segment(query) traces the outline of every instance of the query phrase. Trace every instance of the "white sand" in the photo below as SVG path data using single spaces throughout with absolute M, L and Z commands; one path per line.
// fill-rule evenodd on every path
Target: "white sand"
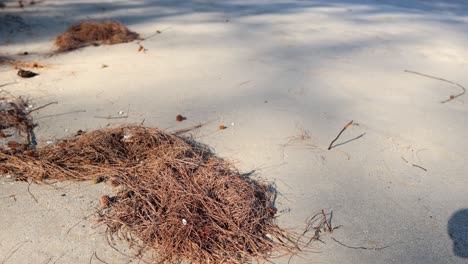
M 0 17 L 9 14 L 19 15 L 30 28 L 11 34 L 0 24 L 0 52 L 8 54 L 23 52 L 46 52 L 52 50 L 54 37 L 72 23 L 84 19 L 117 19 L 145 37 L 160 29 L 163 33 L 142 43 L 148 52 L 138 53 L 136 43 L 88 48 L 67 54 L 38 59 L 50 67 L 38 71 L 40 75 L 31 79 L 20 79 L 12 68 L 0 67 L 0 83 L 17 82 L 3 88 L 17 95 L 28 95 L 38 106 L 55 100 L 59 103 L 37 112 L 34 117 L 39 126 L 36 130 L 40 143 L 69 136 L 79 129 L 92 130 L 111 124 L 144 122 L 148 126 L 177 129 L 212 120 L 193 136 L 213 147 L 219 155 L 236 162 L 245 171 L 256 170 L 258 175 L 275 182 L 281 195 L 277 207 L 287 211 L 279 219 L 283 227 L 302 227 L 306 218 L 322 208 L 334 211 L 333 224 L 343 226 L 330 236 L 352 246 L 377 247 L 390 246 L 383 250 L 355 250 L 338 245 L 328 235 L 323 237 L 326 244 L 317 244 L 320 253 L 311 253 L 293 259 L 292 263 L 467 263 L 468 259 L 454 255 L 446 224 L 453 213 L 468 206 L 468 140 L 468 112 L 466 95 L 444 104 L 439 102 L 460 91 L 453 85 L 403 72 L 407 69 L 442 77 L 468 86 L 468 30 L 468 4 L 461 1 L 330 0 L 326 1 L 203 1 L 150 0 L 128 1 L 47 0 L 24 10 L 16 8 L 0 9 Z M 79 221 L 93 212 L 101 195 L 111 192 L 105 184 L 61 184 L 62 189 L 33 185 L 29 187 L 39 203 L 27 192 L 28 185 L 2 178 L 0 186 L 0 261 L 7 263 L 88 263 L 94 252 L 107 263 L 133 263 L 109 247 L 102 236 L 103 228 L 94 228 L 92 220 L 84 220 L 70 230 Z M 365 134 L 362 138 L 327 151 L 328 144 L 350 119 L 360 124 L 347 129 L 337 143 Z M 105 120 L 94 116 L 115 116 L 120 111 L 129 112 L 129 119 Z M 305 130 L 311 136 L 307 141 L 294 140 Z M 189 119 L 181 124 L 174 121 L 178 113 Z M 426 171 L 406 163 L 402 158 L 424 167 Z M 223 131 L 216 130 L 222 123 L 230 128 Z M 16 201 L 7 197 L 15 193 Z M 288 263 L 286 258 L 276 263 Z

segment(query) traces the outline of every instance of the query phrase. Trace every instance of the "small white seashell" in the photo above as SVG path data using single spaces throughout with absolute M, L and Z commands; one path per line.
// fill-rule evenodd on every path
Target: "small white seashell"
M 120 111 L 119 110 L 118 115 L 122 115 L 126 112 L 123 111 Z
M 233 122 L 232 121 L 231 126 L 234 126 L 236 124 Z
M 56 142 L 54 141 L 46 141 L 46 144 L 51 145 L 49 144 L 53 144 Z
M 124 140 L 130 139 L 132 136 L 131 134 L 125 134 L 123 137 Z
M 186 219 L 182 219 L 182 222 L 184 226 L 187 225 L 187 220 Z
M 69 129 L 64 129 L 65 132 L 69 132 Z

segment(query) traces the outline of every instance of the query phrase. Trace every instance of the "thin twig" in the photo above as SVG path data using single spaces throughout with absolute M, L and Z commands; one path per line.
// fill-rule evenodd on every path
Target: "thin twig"
M 15 202 L 16 200 L 15 196 L 16 198 L 16 194 L 14 194 L 12 195 L 1 197 L 0 198 L 0 199 L 13 198 Z
M 40 106 L 31 110 L 26 113 L 29 114 L 33 112 L 41 109 L 53 104 L 58 104 L 58 102 L 51 102 L 49 103 L 48 103 L 42 106 Z
M 94 251 L 89 260 L 89 264 L 92 264 L 92 260 L 95 254 L 95 253 Z
M 68 112 L 55 114 L 42 116 L 35 118 L 35 120 L 41 119 L 45 118 L 54 117 L 70 114 L 77 113 L 88 112 L 85 110 L 75 110 L 77 111 L 72 111 Z
M 332 237 L 330 238 L 339 244 L 345 247 L 353 249 L 357 249 L 370 250 L 381 250 L 387 248 L 388 248 L 388 246 L 382 247 L 376 247 L 372 248 L 360 246 L 349 246 L 343 243 Z
M 94 118 L 107 119 L 124 119 L 128 118 L 128 115 L 124 116 L 106 116 L 108 117 L 102 116 L 94 116 Z
M 341 135 L 353 122 L 353 120 L 352 120 L 346 124 L 336 137 L 330 144 L 328 148 L 329 151 L 331 149 L 333 144 Z
M 327 219 L 327 217 L 324 211 L 324 209 L 322 209 L 322 214 L 324 218 L 324 221 L 328 228 L 330 233 L 334 231 L 333 230 L 330 224 Z
M 55 264 L 64 256 L 66 252 L 64 253 L 63 253 L 52 263 Z
M 69 229 L 66 233 L 67 236 L 71 230 L 83 221 L 86 219 L 82 219 L 76 223 L 71 227 Z
M 95 212 L 91 214 L 87 216 L 86 216 L 76 223 L 71 227 L 69 229 L 66 233 L 66 235 L 68 235 L 72 229 L 81 223 L 81 222 L 86 220 L 91 216 L 97 213 Z
M 28 182 L 28 185 L 27 190 L 30 195 L 35 201 L 37 203 L 39 203 L 35 196 L 31 193 L 30 188 L 31 182 Z
M 402 155 L 401 157 L 403 160 L 404 161 L 409 164 L 410 164 L 415 167 L 419 168 L 425 171 L 427 171 L 427 169 L 421 166 L 408 161 L 409 160 L 406 160 Z
M 8 83 L 0 85 L 0 87 L 3 87 L 9 85 L 17 83 L 15 82 L 10 82 L 12 83 Z
M 129 105 L 126 113 L 124 114 L 126 115 L 118 116 L 112 116 L 110 115 L 106 117 L 104 116 L 94 116 L 95 118 L 108 119 L 125 119 L 129 117 L 130 107 L 130 105 Z
M 94 252 L 94 255 L 96 259 L 105 264 L 110 264 L 106 262 L 99 258 L 96 252 Z
M 196 129 L 200 128 L 205 124 L 199 124 L 188 128 L 177 130 L 171 133 L 171 134 L 176 135 L 178 135 L 183 134 Z
M 421 166 L 414 164 L 411 165 L 418 168 L 419 168 L 425 171 L 427 171 L 427 169 Z
M 365 135 L 367 134 L 365 133 L 362 134 L 356 137 L 341 143 L 337 144 L 332 147 L 333 148 L 346 144 L 355 140 L 359 139 Z
M 111 242 L 111 238 L 110 236 L 106 236 L 106 240 L 107 240 L 109 246 L 117 252 L 124 256 L 128 257 L 129 258 L 133 258 L 135 257 L 124 253 L 115 246 L 114 245 L 112 241 Z M 106 232 L 107 232 L 110 230 L 107 228 Z
M 160 34 L 169 29 L 173 27 L 168 27 L 162 30 L 156 30 L 156 32 L 137 42 L 137 44 L 141 43 L 142 42 L 150 39 L 158 35 L 159 34 Z
M 43 263 L 43 264 L 47 264 L 51 262 L 50 261 L 54 258 L 51 257 L 50 258 Z
M 17 244 L 14 248 L 14 249 L 1 263 L 1 264 L 5 264 L 8 260 L 9 259 L 26 243 L 31 241 L 30 240 L 26 240 L 26 241 L 21 242 Z
M 462 92 L 458 94 L 454 95 L 450 95 L 448 99 L 441 101 L 441 103 L 446 103 L 455 99 L 465 94 L 466 92 L 466 88 L 461 85 L 452 81 L 437 77 L 426 74 L 421 73 L 409 70 L 405 70 L 405 72 L 414 74 L 437 80 L 449 83 L 458 87 L 462 89 Z

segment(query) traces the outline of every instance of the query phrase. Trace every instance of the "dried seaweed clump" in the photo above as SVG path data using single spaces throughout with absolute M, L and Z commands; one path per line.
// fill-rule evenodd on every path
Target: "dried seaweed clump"
M 57 52 L 63 52 L 70 51 L 88 46 L 94 45 L 95 46 L 105 44 L 109 45 L 114 44 L 130 42 L 139 39 L 139 34 L 131 31 L 123 24 L 116 22 L 88 22 L 81 22 L 71 26 L 62 34 L 56 37 L 55 44 L 58 48 Z
M 216 157 L 208 148 L 189 139 L 169 134 L 155 128 L 148 128 L 137 126 L 123 127 L 93 131 L 59 143 L 36 149 L 32 155 L 18 153 L 14 155 L 0 154 L 1 170 L 16 176 L 18 180 L 26 180 L 41 181 L 49 179 L 62 180 L 90 180 L 102 177 L 117 187 L 115 197 L 106 197 L 103 208 L 99 213 L 100 222 L 107 225 L 110 239 L 116 236 L 127 240 L 140 251 L 151 249 L 155 254 L 149 261 L 155 263 L 179 263 L 184 260 L 190 263 L 243 263 L 253 260 L 264 260 L 278 255 L 295 253 L 298 248 L 297 236 L 278 227 L 275 221 L 274 191 L 270 185 L 252 179 L 248 176 L 240 173 L 228 162 Z
M 5 153 L 16 152 L 16 149 L 26 149 L 31 145 L 33 145 L 32 130 L 35 126 L 30 115 L 30 111 L 28 101 L 20 97 L 18 98 L 11 95 L 3 91 L 0 91 L 0 145 L 5 145 L 0 150 Z

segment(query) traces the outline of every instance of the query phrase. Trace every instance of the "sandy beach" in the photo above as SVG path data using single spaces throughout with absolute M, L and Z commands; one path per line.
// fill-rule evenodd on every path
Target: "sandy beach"
M 303 228 L 306 218 L 323 209 L 333 212 L 332 224 L 341 227 L 315 244 L 316 252 L 305 252 L 291 259 L 291 263 L 468 263 L 468 140 L 468 111 L 466 94 L 451 99 L 462 91 L 459 86 L 422 75 L 429 75 L 468 87 L 468 29 L 468 3 L 460 0 L 436 1 L 350 0 L 308 1 L 253 0 L 218 1 L 140 0 L 136 1 L 46 0 L 22 8 L 14 1 L 6 1 L 6 7 L 0 10 L 0 54 L 40 62 L 45 67 L 33 70 L 40 75 L 27 79 L 20 78 L 10 65 L 0 66 L 1 89 L 29 99 L 34 106 L 58 102 L 33 113 L 38 144 L 43 145 L 74 135 L 78 130 L 91 130 L 122 124 L 142 124 L 172 131 L 202 124 L 201 128 L 191 132 L 195 139 L 210 146 L 216 154 L 232 162 L 243 172 L 255 171 L 255 176 L 274 183 L 280 195 L 275 203 L 279 211 L 278 223 L 285 228 Z M 102 195 L 112 193 L 111 186 L 104 184 L 62 182 L 50 185 L 35 185 L 0 176 L 0 263 L 103 263 L 139 263 L 123 254 L 132 254 L 126 244 L 119 245 L 120 253 L 108 246 L 103 226 L 97 226 L 92 216 Z M 145 41 L 86 48 L 46 57 L 54 48 L 54 38 L 72 24 L 84 20 L 117 20 L 144 37 L 155 35 Z M 352 119 L 353 123 L 344 131 L 331 150 L 327 149 L 340 130 Z M 188 118 L 181 123 L 174 120 L 178 113 Z M 461 211 L 455 223 L 467 223 L 450 226 L 454 215 Z M 273 259 L 273 263 L 289 263 L 287 258 Z M 228 128 L 219 131 L 220 124 Z

